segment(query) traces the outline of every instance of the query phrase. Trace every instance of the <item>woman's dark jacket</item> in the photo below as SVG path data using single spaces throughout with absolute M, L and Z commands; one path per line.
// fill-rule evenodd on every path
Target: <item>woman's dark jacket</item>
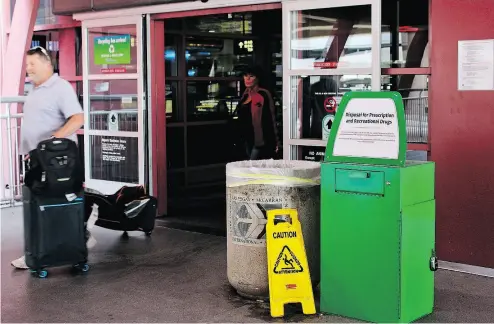
M 270 93 L 266 89 L 258 88 L 258 90 L 250 93 L 251 99 L 249 103 L 244 104 L 248 97 L 248 92 L 245 92 L 240 101 L 237 107 L 237 112 L 240 128 L 241 138 L 251 147 L 256 146 L 253 119 L 253 112 L 256 106 L 261 114 L 260 126 L 262 130 L 262 137 L 265 149 L 272 149 L 274 150 L 279 143 L 275 119 L 275 108 L 273 99 Z

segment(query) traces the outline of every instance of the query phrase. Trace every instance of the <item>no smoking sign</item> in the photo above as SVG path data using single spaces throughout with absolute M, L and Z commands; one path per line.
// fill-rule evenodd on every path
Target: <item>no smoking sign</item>
M 327 97 L 324 102 L 324 107 L 326 111 L 326 112 L 330 113 L 334 113 L 336 110 L 337 106 L 337 102 L 334 97 Z

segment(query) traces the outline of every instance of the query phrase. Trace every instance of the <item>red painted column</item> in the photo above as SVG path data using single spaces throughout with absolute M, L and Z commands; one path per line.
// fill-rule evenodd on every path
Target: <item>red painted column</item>
M 70 82 L 75 91 L 77 91 L 76 81 L 81 80 L 82 82 L 82 77 L 77 77 L 76 60 L 76 50 L 75 46 L 76 42 L 76 32 L 74 28 L 68 28 L 64 29 L 59 29 L 59 72 L 60 76 Z M 66 22 L 68 23 L 73 22 L 69 16 L 70 22 L 67 17 L 61 18 L 60 16 L 62 22 Z M 75 133 L 79 134 L 84 134 L 84 130 L 82 128 Z
M 494 0 L 432 0 L 431 5 L 431 64 L 432 74 L 430 88 L 431 157 L 436 163 L 437 235 L 436 239 L 438 257 L 443 260 L 479 266 L 494 268 L 494 91 L 458 91 L 458 40 L 494 39 Z
M 152 172 L 153 192 L 150 193 L 158 198 L 158 215 L 163 215 L 167 213 L 167 172 L 166 139 L 166 120 L 165 97 L 165 63 L 163 57 L 165 46 L 164 31 L 164 21 L 151 20 L 151 41 L 149 50 L 151 53 L 151 64 L 153 68 L 151 73 L 152 87 L 151 91 L 152 95 L 151 103 L 152 123 L 152 133 L 150 137 L 152 144 Z
M 71 80 L 76 76 L 76 54 L 75 50 L 76 34 L 74 28 L 70 28 L 66 29 L 61 29 L 59 32 L 59 64 L 60 76 L 66 79 Z

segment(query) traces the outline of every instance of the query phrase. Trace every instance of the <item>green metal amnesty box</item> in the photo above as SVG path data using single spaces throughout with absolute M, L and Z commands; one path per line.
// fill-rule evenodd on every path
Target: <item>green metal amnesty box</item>
M 343 97 L 331 131 L 321 172 L 321 297 L 320 306 L 322 312 L 374 322 L 411 322 L 432 312 L 434 301 L 434 270 L 438 267 L 435 255 L 435 225 L 434 162 L 406 161 L 406 129 L 403 104 L 400 94 L 395 92 L 349 92 Z

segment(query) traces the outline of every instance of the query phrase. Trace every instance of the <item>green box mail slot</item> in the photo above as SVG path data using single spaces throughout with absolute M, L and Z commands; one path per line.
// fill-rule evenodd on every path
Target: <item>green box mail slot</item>
M 335 169 L 335 191 L 340 192 L 357 193 L 375 195 L 384 195 L 385 176 L 383 172 L 368 171 L 345 169 Z
M 434 163 L 405 161 L 406 145 L 406 132 L 402 97 L 397 92 L 350 92 L 344 95 L 336 114 L 327 145 L 325 159 L 321 166 L 321 257 L 320 312 L 380 323 L 411 322 L 433 312 L 434 302 L 434 271 L 437 267 L 435 252 L 435 232 Z

